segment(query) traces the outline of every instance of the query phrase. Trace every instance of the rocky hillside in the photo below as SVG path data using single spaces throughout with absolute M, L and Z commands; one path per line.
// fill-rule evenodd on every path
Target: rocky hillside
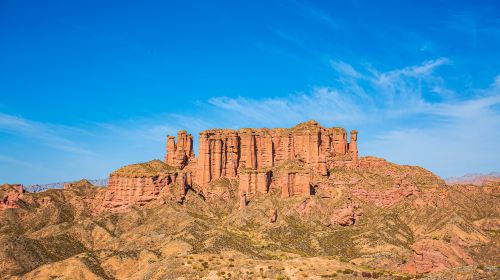
M 40 193 L 27 193 L 20 185 L 1 185 L 0 192 L 0 275 L 5 279 L 316 279 L 408 279 L 417 277 L 432 279 L 498 279 L 498 266 L 500 262 L 500 213 L 499 208 L 500 182 L 482 186 L 464 185 L 449 186 L 439 177 L 421 167 L 397 165 L 375 157 L 358 157 L 355 147 L 356 135 L 347 143 L 344 129 L 323 129 L 317 123 L 309 122 L 291 129 L 238 131 L 212 130 L 204 142 L 200 142 L 200 150 L 205 150 L 205 156 L 194 157 L 190 136 L 182 131 L 177 143 L 168 137 L 166 162 L 157 160 L 123 167 L 111 174 L 108 187 L 96 187 L 84 180 L 65 185 L 63 189 L 50 190 Z
M 50 189 L 61 189 L 63 188 L 65 184 L 72 183 L 70 182 L 54 182 L 56 183 L 40 184 L 32 184 L 25 186 L 26 191 L 33 192 L 41 192 Z M 97 179 L 87 180 L 90 182 L 94 185 L 99 186 L 107 186 L 108 182 L 107 178 L 103 179 Z

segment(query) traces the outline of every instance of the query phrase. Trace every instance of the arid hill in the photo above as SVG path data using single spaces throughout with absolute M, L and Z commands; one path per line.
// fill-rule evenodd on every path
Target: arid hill
M 84 180 L 65 185 L 64 189 L 50 190 L 38 193 L 28 193 L 19 185 L 1 185 L 0 190 L 0 275 L 3 279 L 348 279 L 407 279 L 418 277 L 433 279 L 498 279 L 498 266 L 500 262 L 500 214 L 499 207 L 500 183 L 496 182 L 482 186 L 466 185 L 448 185 L 439 177 L 421 167 L 397 165 L 375 157 L 358 157 L 356 130 L 348 134 L 343 128 L 324 128 L 313 120 L 288 129 L 250 129 L 230 130 L 212 129 L 200 133 L 198 157 L 193 152 L 193 137 L 183 130 L 176 137 L 167 137 L 167 153 L 164 161 L 157 160 L 123 167 L 110 174 L 108 187 L 96 187 Z

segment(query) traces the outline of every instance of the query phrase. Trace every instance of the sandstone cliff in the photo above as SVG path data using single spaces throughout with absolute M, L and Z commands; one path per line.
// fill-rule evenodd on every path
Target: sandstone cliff
M 100 211 L 106 210 L 115 212 L 128 211 L 132 205 L 136 205 L 140 206 L 162 195 L 170 196 L 182 200 L 185 194 L 187 188 L 191 183 L 191 177 L 190 173 L 183 172 L 178 169 L 159 160 L 154 160 L 146 163 L 129 165 L 119 169 L 110 175 L 108 184 Z M 184 158 L 185 153 L 179 153 L 180 157 Z M 183 161 L 176 162 L 181 164 Z
M 194 179 L 194 184 L 202 190 L 212 181 L 223 177 L 228 178 L 239 179 L 239 191 L 245 193 L 247 197 L 259 193 L 265 194 L 272 188 L 280 189 L 284 197 L 310 194 L 313 178 L 317 176 L 328 176 L 328 170 L 336 166 L 357 166 L 358 159 L 357 140 L 357 131 L 350 131 L 350 142 L 347 141 L 347 132 L 342 128 L 324 128 L 315 121 L 309 121 L 288 129 L 281 128 L 271 129 L 253 129 L 245 128 L 237 130 L 219 129 L 206 130 L 200 133 L 198 155 L 195 160 L 192 148 L 192 137 L 184 131 L 179 131 L 176 143 L 175 138 L 170 135 L 167 139 L 167 153 L 165 157 L 166 163 L 180 169 L 187 169 Z

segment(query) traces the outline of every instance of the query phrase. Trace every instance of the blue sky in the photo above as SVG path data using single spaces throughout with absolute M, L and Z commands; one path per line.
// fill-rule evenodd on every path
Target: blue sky
M 455 176 L 470 172 L 500 171 L 500 4 L 495 1 L 157 1 L 41 1 L 4 0 L 0 2 L 0 182 L 41 183 L 88 178 L 102 178 L 122 165 L 163 157 L 166 135 L 185 128 L 196 136 L 199 131 L 214 127 L 287 127 L 313 118 L 325 126 L 340 126 L 360 131 L 358 143 L 361 155 L 375 155 L 400 164 L 420 165 L 443 177 Z

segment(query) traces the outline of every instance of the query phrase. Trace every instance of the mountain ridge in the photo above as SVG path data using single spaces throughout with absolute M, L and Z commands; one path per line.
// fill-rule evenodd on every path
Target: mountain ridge
M 0 191 L 0 274 L 9 279 L 53 278 L 57 277 L 95 279 L 299 279 L 338 278 L 361 279 L 369 277 L 384 279 L 435 278 L 453 279 L 492 278 L 498 277 L 500 215 L 498 207 L 500 182 L 482 185 L 449 185 L 440 177 L 421 167 L 394 164 L 377 157 L 358 157 L 355 132 L 348 143 L 346 130 L 324 128 L 316 123 L 309 122 L 294 129 L 211 130 L 200 133 L 199 157 L 194 157 L 192 138 L 186 131 L 179 132 L 177 138 L 167 137 L 165 161 L 156 160 L 125 166 L 110 174 L 108 187 L 98 187 L 85 180 L 66 184 L 62 189 L 51 189 L 37 193 L 26 192 L 21 185 L 1 185 Z

